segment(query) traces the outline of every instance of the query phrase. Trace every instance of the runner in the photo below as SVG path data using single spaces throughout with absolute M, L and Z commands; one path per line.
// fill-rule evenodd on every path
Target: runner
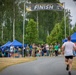
M 71 37 L 68 37 L 68 41 L 63 44 L 62 47 L 62 53 L 63 53 L 65 57 L 66 69 L 67 70 L 69 75 L 71 75 L 72 64 L 73 60 L 73 50 L 76 50 L 75 44 L 72 42 L 71 41 Z

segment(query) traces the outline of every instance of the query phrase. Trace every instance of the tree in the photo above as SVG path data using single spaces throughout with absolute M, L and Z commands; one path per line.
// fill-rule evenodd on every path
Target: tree
M 50 34 L 50 33 L 54 27 L 56 23 L 62 22 L 60 21 L 62 20 L 64 13 L 63 15 L 63 11 L 56 11 L 50 10 L 52 11 L 48 10 L 42 10 L 44 11 L 40 11 L 28 12 L 30 13 L 28 17 L 31 18 L 33 18 L 37 23 L 37 12 L 38 14 L 38 20 L 39 34 L 39 39 L 45 42 L 46 42 L 47 35 L 49 34 Z M 59 3 L 59 0 L 29 0 L 33 3 Z M 48 34 L 47 33 L 48 31 Z
M 32 19 L 31 18 L 27 25 L 26 29 L 25 42 L 31 44 L 32 43 L 36 43 L 38 40 L 38 35 L 37 26 L 36 22 Z
M 73 28 L 73 33 L 76 32 L 76 22 L 75 25 Z
M 1 31 L 2 31 L 2 25 L 5 22 L 4 27 L 3 27 L 3 31 L 4 33 L 3 33 L 3 36 L 4 38 L 3 39 L 4 42 L 1 42 L 1 43 L 4 43 L 7 42 L 9 40 L 11 41 L 13 40 L 13 23 L 15 25 L 15 29 L 17 30 L 15 31 L 16 34 L 15 34 L 15 38 L 20 41 L 22 40 L 22 20 L 24 19 L 22 18 L 21 13 L 20 13 L 19 6 L 18 6 L 19 0 L 0 0 L 0 36 L 2 35 Z M 2 40 L 2 38 L 0 37 L 0 40 Z M 21 37 L 20 36 L 21 36 Z M 20 37 L 20 38 L 19 38 Z
M 53 43 L 53 44 L 57 42 L 62 43 L 62 39 L 66 38 L 65 37 L 65 23 L 64 25 L 65 21 L 64 23 L 64 17 L 60 23 L 56 23 L 53 29 L 50 34 L 51 35 L 47 37 L 47 41 L 49 44 L 52 43 Z M 70 18 L 66 17 L 66 37 L 69 36 L 69 19 Z
M 62 31 L 60 23 L 57 23 L 54 27 L 50 34 L 47 38 L 47 41 L 50 45 L 51 43 L 55 44 L 57 42 L 61 42 L 62 40 Z
M 4 42 L 3 43 L 7 42 L 8 40 L 12 41 L 13 37 L 13 24 L 15 24 L 15 39 L 16 39 L 22 42 L 23 25 L 23 15 L 22 17 L 23 11 L 23 0 L 0 0 L 0 36 L 2 35 L 2 25 L 5 21 L 5 24 L 3 28 L 4 33 L 3 34 L 4 38 L 3 39 Z M 44 11 L 46 10 L 42 11 L 30 12 L 27 13 L 29 14 L 26 14 L 26 18 L 33 19 L 35 22 L 36 24 L 37 20 L 37 12 L 38 14 L 38 32 L 37 30 L 38 34 L 37 35 L 39 40 L 37 41 L 45 42 L 46 42 L 47 35 L 47 31 L 49 35 L 50 34 L 54 27 L 56 23 L 58 23 L 62 21 L 63 15 L 63 11 L 60 12 L 56 11 Z M 60 1 L 58 0 L 28 0 L 32 2 L 30 3 L 57 3 Z M 26 33 L 28 34 L 27 30 L 25 29 L 25 31 L 26 31 L 24 35 L 27 36 Z M 27 41 L 28 44 L 29 42 L 29 41 L 25 39 L 25 43 Z M 0 41 L 2 41 L 2 38 L 0 37 Z M 25 27 L 26 29 L 27 24 L 26 23 Z M 35 42 L 36 42 L 36 41 L 32 41 Z

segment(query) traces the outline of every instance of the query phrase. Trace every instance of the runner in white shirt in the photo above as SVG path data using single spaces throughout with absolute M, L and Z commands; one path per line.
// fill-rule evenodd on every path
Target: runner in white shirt
M 65 57 L 65 61 L 66 65 L 67 65 L 66 70 L 68 70 L 68 74 L 71 75 L 72 64 L 73 60 L 73 50 L 76 50 L 75 44 L 69 40 L 71 40 L 71 37 L 68 37 L 68 41 L 63 44 L 62 47 L 62 52 L 63 52 Z

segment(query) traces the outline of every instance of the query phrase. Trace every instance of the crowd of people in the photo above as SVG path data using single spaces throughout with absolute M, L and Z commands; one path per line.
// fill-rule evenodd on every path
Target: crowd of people
M 59 52 L 58 51 L 60 47 L 60 45 L 56 43 L 55 45 L 50 44 L 52 45 L 45 44 L 39 45 L 32 44 L 32 45 L 26 47 L 25 50 L 25 55 L 28 56 L 35 56 L 33 57 L 38 56 L 55 56 L 53 55 L 58 56 Z
M 21 48 L 12 46 L 8 47 L 7 46 L 4 50 L 4 48 L 0 49 L 0 57 L 15 57 L 13 56 L 18 57 L 16 56 L 21 57 L 24 55 L 24 57 L 27 56 L 32 56 L 33 57 L 40 56 L 38 57 L 43 56 L 57 56 L 61 53 L 60 48 L 60 44 L 56 43 L 53 45 L 54 44 L 47 45 L 49 44 L 40 44 L 42 45 L 38 44 L 40 45 L 33 44 L 25 46 L 27 47 Z

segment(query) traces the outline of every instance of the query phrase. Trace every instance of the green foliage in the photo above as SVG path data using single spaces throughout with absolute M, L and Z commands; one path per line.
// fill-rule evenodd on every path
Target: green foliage
M 57 42 L 62 43 L 62 41 L 65 37 L 65 26 L 64 17 L 60 23 L 56 23 L 53 29 L 50 34 L 51 35 L 47 37 L 47 41 L 49 44 L 52 43 L 53 43 L 53 44 Z M 69 36 L 69 22 L 67 21 L 69 21 L 67 16 L 66 21 L 66 37 Z
M 73 33 L 76 32 L 76 23 L 73 29 Z
M 32 43 L 36 43 L 38 39 L 38 35 L 37 26 L 36 22 L 32 19 L 31 18 L 27 25 L 26 30 L 25 43 L 27 40 L 27 43 L 31 44 Z
M 1 29 L 0 29 L 0 32 L 2 31 L 2 25 L 4 23 L 4 27 L 3 27 L 3 40 L 2 40 L 2 37 L 0 37 L 1 40 L 2 40 L 1 42 L 2 44 L 6 42 L 9 41 L 9 40 L 12 41 L 13 40 L 13 22 L 15 18 L 15 29 L 17 29 L 15 30 L 16 32 L 15 32 L 16 34 L 15 34 L 15 38 L 20 41 L 22 40 L 22 21 L 23 20 L 20 13 L 20 14 L 19 7 L 18 7 L 18 0 L 0 0 L 0 27 Z M 0 36 L 2 35 L 2 33 L 0 33 Z M 5 23 L 4 22 L 5 22 Z M 21 37 L 20 37 L 21 36 Z M 3 42 L 2 42 L 3 41 Z
M 52 43 L 55 44 L 57 42 L 61 42 L 62 40 L 62 29 L 60 27 L 62 26 L 58 23 L 57 23 L 51 32 L 50 36 L 47 37 L 47 41 L 50 45 Z
M 26 22 L 25 27 L 25 43 L 45 43 L 46 41 L 47 35 L 48 37 L 47 30 L 50 35 L 48 38 L 48 43 L 50 43 L 50 41 L 53 42 L 53 43 L 58 41 L 58 42 L 62 41 L 60 40 L 65 37 L 64 34 L 65 34 L 64 29 L 64 24 L 63 15 L 64 15 L 63 11 L 47 11 L 43 10 L 45 11 L 38 11 L 32 12 L 28 12 L 28 14 L 26 14 L 26 18 L 30 19 L 30 21 L 28 22 Z M 23 15 L 22 17 L 23 9 L 23 3 L 22 3 L 19 5 L 18 5 L 20 1 L 21 0 L 0 0 L 0 36 L 1 36 L 2 36 L 2 24 L 5 22 L 3 29 L 3 39 L 2 41 L 2 37 L 1 37 L 0 38 L 0 40 L 1 44 L 2 44 L 8 41 L 8 40 L 12 41 L 13 39 L 13 28 L 14 18 L 15 20 L 15 39 L 20 40 L 18 41 L 22 42 L 23 32 Z M 58 0 L 28 0 L 31 1 L 33 3 L 57 3 L 60 1 Z M 68 18 L 67 20 L 67 37 L 69 33 L 68 32 L 69 31 L 68 27 L 69 23 L 68 25 Z M 37 18 L 37 12 L 38 14 L 38 32 L 37 29 L 37 24 L 36 26 Z M 21 9 L 18 8 L 21 7 Z
M 38 11 L 38 25 L 39 29 L 38 27 L 39 31 L 39 38 L 45 42 L 46 42 L 47 32 L 48 30 L 49 34 L 53 28 L 54 28 L 55 24 L 61 22 L 62 20 L 63 14 L 62 16 L 63 12 L 62 11 L 58 12 L 59 11 Z M 31 12 L 29 16 L 27 17 L 32 18 L 36 21 L 37 21 L 37 12 Z

